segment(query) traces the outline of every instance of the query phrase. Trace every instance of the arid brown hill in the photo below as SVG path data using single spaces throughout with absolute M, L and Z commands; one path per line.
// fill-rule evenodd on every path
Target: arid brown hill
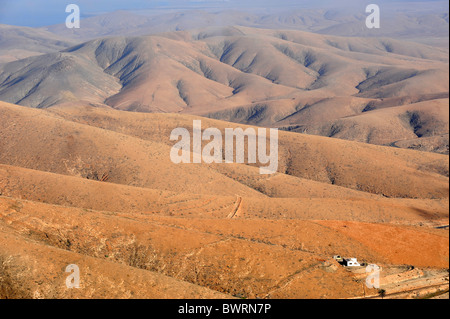
M 141 112 L 167 112 L 196 114 L 237 123 L 278 127 L 288 130 L 385 145 L 448 153 L 448 51 L 415 43 L 382 38 L 345 38 L 294 31 L 280 31 L 235 27 L 229 27 L 137 37 L 117 37 L 94 40 L 57 53 L 52 53 L 9 63 L 0 67 L 0 100 L 37 108 L 43 108 L 67 102 L 84 102 L 108 105 L 116 109 Z
M 141 114 L 81 105 L 69 105 L 40 110 L 0 102 L 0 109 L 0 289 L 0 298 L 219 298 L 234 296 L 244 298 L 343 298 L 363 295 L 361 281 L 331 259 L 333 255 L 356 256 L 361 262 L 376 263 L 388 270 L 412 266 L 437 270 L 448 268 L 448 230 L 434 228 L 448 222 L 448 156 L 280 131 L 280 164 L 278 173 L 268 176 L 260 175 L 256 167 L 243 164 L 175 165 L 169 160 L 171 130 L 176 127 L 192 128 L 192 120 L 199 117 L 183 114 Z M 77 263 L 81 272 L 81 289 L 70 290 L 65 287 L 65 266 Z M 202 118 L 204 125 L 221 129 L 233 127 L 232 123 Z

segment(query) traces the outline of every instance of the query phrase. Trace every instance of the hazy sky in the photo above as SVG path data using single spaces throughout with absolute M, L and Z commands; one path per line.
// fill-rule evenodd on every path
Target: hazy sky
M 229 8 L 250 7 L 254 6 L 263 7 L 292 6 L 305 7 L 335 7 L 344 3 L 348 5 L 366 5 L 371 3 L 375 3 L 379 4 L 385 2 L 393 3 L 392 1 L 382 0 L 282 0 L 124 0 L 13 0 L 0 0 L 0 23 L 5 24 L 28 26 L 41 26 L 64 23 L 67 15 L 65 9 L 67 5 L 73 3 L 80 6 L 81 12 L 83 17 L 119 10 L 131 10 L 161 8 L 169 9 L 174 7 L 182 9 L 205 7 L 222 7 Z M 421 0 L 421 2 L 430 2 L 437 6 L 441 5 L 444 10 L 448 10 L 448 2 L 444 1 L 426 0 Z M 418 2 L 413 0 L 407 0 L 410 2 Z

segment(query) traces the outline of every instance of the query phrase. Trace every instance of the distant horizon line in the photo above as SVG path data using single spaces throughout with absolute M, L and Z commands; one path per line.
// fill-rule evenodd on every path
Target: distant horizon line
M 118 12 L 127 12 L 144 16 L 151 16 L 153 11 L 155 15 L 160 14 L 194 11 L 209 11 L 213 10 L 228 11 L 254 11 L 258 13 L 274 9 L 274 12 L 281 12 L 285 10 L 295 9 L 312 10 L 324 10 L 349 9 L 350 3 L 329 3 L 325 6 L 325 1 L 319 1 L 312 5 L 308 5 L 305 3 L 282 3 L 281 7 L 279 3 L 253 3 L 243 2 L 237 6 L 235 2 L 192 2 L 182 5 L 178 4 L 169 4 L 165 5 L 160 3 L 152 7 L 138 8 L 134 7 L 126 8 L 115 7 L 110 10 L 102 10 L 104 11 L 93 10 L 81 11 L 81 20 L 88 19 L 88 18 L 110 14 Z M 14 8 L 8 12 L 8 4 L 0 6 L 0 24 L 37 28 L 56 25 L 63 24 L 67 15 L 64 10 L 65 4 L 61 9 L 59 5 L 51 10 L 47 10 L 43 13 L 47 16 L 39 18 L 39 14 L 43 11 L 31 11 L 30 7 L 28 11 L 24 10 L 23 13 L 15 18 L 11 18 L 15 13 Z M 444 4 L 442 14 L 449 13 L 449 6 L 447 1 L 439 0 L 418 1 L 410 0 L 403 1 L 399 0 L 390 1 L 386 3 L 386 0 L 378 0 L 378 2 L 391 6 L 395 6 L 400 4 L 413 3 L 418 6 L 421 5 L 438 4 Z M 408 5 L 403 13 L 413 10 L 415 10 Z M 434 6 L 431 8 L 426 7 L 426 11 L 439 9 Z M 395 13 L 400 13 L 397 9 Z

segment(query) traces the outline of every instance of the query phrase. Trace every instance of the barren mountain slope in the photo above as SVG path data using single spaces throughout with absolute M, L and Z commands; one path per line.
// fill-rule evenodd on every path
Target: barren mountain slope
M 222 130 L 235 124 L 183 114 L 140 114 L 84 105 L 61 105 L 44 110 L 34 109 L 0 102 L 0 227 L 0 269 L 2 284 L 0 298 L 218 298 L 234 296 L 244 298 L 341 298 L 361 296 L 361 285 L 352 274 L 332 260 L 332 255 L 357 256 L 360 262 L 375 263 L 386 268 L 412 264 L 416 267 L 448 268 L 448 230 L 432 228 L 448 221 L 448 156 L 384 147 L 288 132 L 280 132 L 280 172 L 274 175 L 261 177 L 257 168 L 243 164 L 175 165 L 169 159 L 170 148 L 175 142 L 169 140 L 171 129 L 184 127 L 191 131 L 193 119 L 201 119 L 203 128 L 214 127 Z M 80 267 L 82 289 L 75 291 L 65 289 L 65 266 L 76 263 Z
M 2 163 L 86 178 L 109 173 L 109 181 L 135 186 L 150 186 L 170 190 L 170 178 L 162 179 L 150 173 L 158 171 L 160 176 L 167 169 L 167 176 L 177 176 L 179 184 L 183 184 L 182 191 L 187 186 L 181 178 L 186 178 L 192 184 L 198 181 L 197 172 L 204 172 L 202 178 L 210 175 L 219 178 L 227 170 L 233 170 L 239 166 L 218 164 L 204 165 L 175 165 L 170 162 L 170 148 L 176 142 L 170 141 L 170 133 L 174 128 L 183 127 L 192 130 L 192 122 L 196 117 L 185 115 L 130 113 L 92 107 L 55 108 L 48 111 L 38 110 L 2 103 L 2 155 Z M 279 163 L 279 172 L 296 177 L 397 197 L 413 197 L 446 196 L 448 173 L 448 156 L 382 147 L 300 134 L 280 132 Z M 203 128 L 216 127 L 223 130 L 233 124 L 202 118 Z M 251 177 L 258 169 L 249 167 L 244 175 L 240 171 L 237 175 Z M 244 186 L 242 190 L 254 195 L 259 194 Z M 213 192 L 214 187 L 205 187 L 205 192 Z M 404 183 L 393 182 L 392 175 Z M 193 188 L 200 192 L 204 188 Z M 223 190 L 217 182 L 218 189 Z
M 303 186 L 312 185 L 311 190 L 305 191 L 296 185 L 281 183 L 271 184 L 264 180 L 260 185 L 259 189 L 268 189 L 267 183 L 275 190 L 273 194 L 283 193 L 283 188 L 297 190 L 293 197 L 277 198 L 245 197 L 193 194 L 188 190 L 181 193 L 176 193 L 154 189 L 140 188 L 39 171 L 4 165 L 0 165 L 0 191 L 3 196 L 64 206 L 113 212 L 192 218 L 225 218 L 234 215 L 239 218 L 326 220 L 346 220 L 372 222 L 387 222 L 406 225 L 439 224 L 448 216 L 448 199 L 433 200 L 415 199 L 389 199 L 360 192 L 356 192 L 306 180 Z M 282 174 L 278 179 L 283 180 Z
M 393 197 L 448 197 L 448 156 L 378 146 L 307 135 L 279 131 L 279 167 L 278 172 L 295 177 L 326 183 Z M 125 113 L 110 109 L 77 106 L 73 107 L 68 106 L 49 108 L 50 112 L 69 120 L 133 136 L 140 139 L 155 141 L 171 147 L 175 143 L 168 138 L 173 128 L 182 127 L 192 131 L 193 120 L 199 118 L 191 115 Z M 210 167 L 237 179 L 245 181 L 259 174 L 257 169 L 245 169 L 237 165 L 227 165 L 217 164 Z M 222 131 L 229 127 L 237 127 L 233 124 L 201 117 L 203 129 L 214 126 Z M 286 180 L 286 185 L 292 183 L 292 179 Z M 28 108 L 20 108 L 27 113 Z
M 309 134 L 320 135 L 381 145 L 393 145 L 401 146 L 404 141 L 421 145 L 423 141 L 428 141 L 429 145 L 425 150 L 438 152 L 448 154 L 449 110 L 449 99 L 437 99 L 431 101 L 415 103 L 401 106 L 384 108 L 367 112 L 357 115 L 344 117 L 337 120 L 319 122 L 283 127 L 291 131 L 306 132 Z M 283 122 L 285 123 L 296 121 L 291 118 Z M 412 148 L 418 148 L 418 146 Z
M 131 299 L 135 298 L 162 299 L 222 299 L 232 297 L 212 290 L 169 277 L 156 272 L 137 268 L 133 265 L 116 263 L 103 259 L 88 256 L 83 252 L 62 248 L 44 241 L 39 241 L 24 234 L 19 234 L 3 222 L 5 217 L 2 212 L 2 220 L 0 224 L 0 239 L 2 243 L 0 250 L 0 299 L 91 299 L 116 298 Z M 79 264 L 81 277 L 79 289 L 66 289 L 66 278 L 70 275 L 64 271 L 69 264 Z M 4 210 L 8 202 L 4 198 L 0 198 L 1 205 Z M 67 210 L 59 208 L 60 213 L 65 214 Z
M 181 280 L 231 295 L 249 298 L 329 298 L 359 296 L 360 284 L 355 281 L 353 275 L 339 266 L 329 257 L 338 252 L 345 255 L 359 256 L 360 261 L 375 262 L 380 265 L 402 263 L 423 267 L 446 267 L 448 263 L 448 233 L 444 230 L 427 231 L 417 227 L 347 223 L 353 229 L 358 229 L 358 235 L 367 227 L 377 228 L 378 232 L 390 233 L 390 237 L 377 237 L 375 241 L 368 241 L 344 230 L 334 230 L 338 223 L 262 220 L 202 220 L 153 217 L 146 214 L 126 214 L 104 213 L 50 205 L 0 197 L 1 214 L 0 235 L 4 244 L 0 249 L 2 261 L 2 272 L 8 274 L 9 286 L 14 293 L 21 292 L 36 297 L 138 297 L 143 296 L 156 298 L 161 297 L 179 298 L 191 292 L 194 297 L 221 297 L 209 290 L 181 282 Z M 80 293 L 68 294 L 64 287 L 64 266 L 76 263 L 82 272 Z M 402 249 L 405 254 L 402 260 L 389 249 L 395 240 L 400 240 Z M 24 281 L 30 269 L 39 280 Z M 119 289 L 110 289 L 116 282 L 120 282 Z M 145 279 L 146 283 L 135 284 L 139 280 Z M 47 267 L 38 268 L 45 263 L 49 263 Z M 422 245 L 416 245 L 417 237 Z M 36 260 L 31 265 L 29 258 Z
M 115 38 L 95 40 L 72 48 L 64 52 L 16 62 L 3 66 L 1 76 L 0 97 L 5 101 L 33 107 L 44 107 L 75 99 L 103 102 L 119 109 L 142 111 L 180 111 L 197 112 L 230 107 L 283 98 L 308 98 L 344 96 L 355 96 L 374 99 L 412 95 L 448 92 L 448 54 L 435 48 L 391 40 L 334 38 L 299 32 L 284 32 L 252 29 L 240 27 L 226 37 L 209 30 L 192 33 L 171 33 L 162 36 Z M 87 82 L 92 89 L 80 90 Z
M 0 149 L 0 163 L 67 175 L 93 179 L 99 178 L 108 173 L 110 182 L 140 187 L 147 187 L 180 192 L 191 187 L 198 193 L 230 195 L 234 194 L 260 196 L 260 193 L 228 178 L 212 170 L 206 166 L 196 165 L 180 166 L 170 162 L 170 147 L 157 141 L 149 141 L 102 129 L 63 120 L 41 111 L 1 103 L 2 118 Z

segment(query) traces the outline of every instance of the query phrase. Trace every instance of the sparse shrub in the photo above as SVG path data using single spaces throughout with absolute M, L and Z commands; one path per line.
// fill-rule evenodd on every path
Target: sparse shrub
M 14 274 L 14 272 L 10 266 L 10 260 L 4 256 L 0 256 L 0 299 L 27 299 L 31 298 L 28 292 L 24 289 L 24 285 L 22 284 L 18 278 L 18 274 Z
M 88 173 L 86 177 L 88 179 L 98 181 L 105 182 L 109 180 L 109 174 L 108 172 L 102 173 L 98 173 L 97 171 L 93 171 L 93 172 Z

